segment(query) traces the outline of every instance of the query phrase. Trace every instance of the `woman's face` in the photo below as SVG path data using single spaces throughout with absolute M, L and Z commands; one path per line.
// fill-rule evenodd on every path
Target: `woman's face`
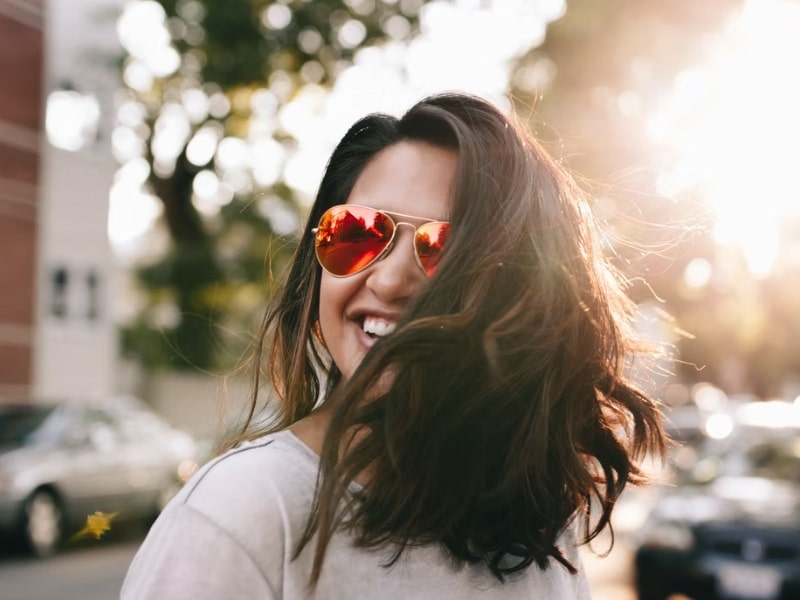
M 351 376 L 368 350 L 381 336 L 390 334 L 411 298 L 420 290 L 426 279 L 414 256 L 412 227 L 400 226 L 396 231 L 394 245 L 382 258 L 356 274 L 345 277 L 336 277 L 323 270 L 321 277 L 319 311 L 320 325 L 325 344 L 333 360 L 345 379 Z M 386 148 L 371 160 L 358 178 L 347 200 L 347 204 L 356 204 L 422 218 L 422 220 L 404 217 L 396 220 L 419 226 L 427 220 L 448 221 L 450 212 L 450 195 L 457 164 L 457 155 L 455 151 L 416 141 L 403 141 Z

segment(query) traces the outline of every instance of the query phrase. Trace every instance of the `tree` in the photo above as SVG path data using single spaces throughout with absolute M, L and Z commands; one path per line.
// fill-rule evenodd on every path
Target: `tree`
M 167 252 L 137 269 L 138 282 L 145 292 L 145 305 L 138 318 L 123 330 L 123 349 L 150 367 L 209 369 L 231 365 L 250 341 L 247 332 L 253 330 L 254 316 L 271 292 L 269 272 L 280 273 L 294 247 L 298 207 L 296 193 L 281 180 L 281 168 L 294 149 L 292 135 L 281 125 L 280 112 L 300 91 L 330 86 L 360 48 L 413 34 L 422 0 L 140 0 L 129 5 L 119 21 L 120 38 L 127 51 L 122 70 L 127 96 L 120 109 L 117 152 L 121 161 L 144 161 L 151 166 L 145 185 L 163 204 L 162 222 L 168 234 Z M 246 169 L 241 158 L 256 155 Z

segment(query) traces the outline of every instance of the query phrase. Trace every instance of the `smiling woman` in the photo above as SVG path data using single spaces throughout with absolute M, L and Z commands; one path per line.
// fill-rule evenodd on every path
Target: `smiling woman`
M 337 274 L 320 258 L 324 270 L 321 276 L 319 298 L 319 324 L 322 341 L 344 377 L 351 377 L 366 353 L 375 344 L 378 332 L 393 330 L 407 303 L 422 287 L 428 274 L 432 275 L 436 267 L 426 270 L 416 250 L 417 227 L 429 227 L 431 222 L 444 224 L 451 212 L 450 201 L 457 163 L 456 151 L 414 141 L 401 141 L 381 151 L 366 166 L 356 181 L 345 206 L 356 212 L 365 203 L 390 215 L 402 215 L 402 222 L 395 226 L 384 247 L 367 262 L 357 261 L 360 266 L 358 273 L 351 269 Z M 408 212 L 414 212 L 424 216 L 411 217 Z M 317 256 L 321 257 L 318 245 Z
M 800 181 L 797 177 L 797 141 L 800 137 L 800 38 L 800 4 L 785 0 L 750 0 L 715 40 L 704 63 L 678 76 L 671 95 L 650 120 L 650 130 L 655 139 L 670 148 L 674 158 L 673 166 L 661 175 L 659 191 L 668 196 L 691 190 L 708 202 L 715 218 L 714 234 L 718 243 L 736 247 L 742 252 L 752 273 L 757 276 L 769 275 L 779 255 L 780 227 L 789 218 L 800 219 Z
M 337 599 L 544 598 L 586 600 L 591 595 L 576 547 L 602 532 L 626 483 L 643 481 L 637 459 L 663 453 L 664 439 L 656 404 L 627 380 L 625 366 L 639 347 L 628 331 L 632 311 L 615 273 L 602 257 L 588 204 L 567 174 L 509 118 L 480 97 L 451 93 L 422 99 L 400 118 L 376 113 L 357 120 L 332 153 L 282 291 L 267 309 L 253 357 L 254 389 L 251 411 L 241 432 L 228 442 L 229 450 L 204 467 L 161 515 L 130 567 L 122 598 L 230 598 Z M 274 394 L 274 420 L 266 425 L 255 418 L 261 372 L 268 369 Z

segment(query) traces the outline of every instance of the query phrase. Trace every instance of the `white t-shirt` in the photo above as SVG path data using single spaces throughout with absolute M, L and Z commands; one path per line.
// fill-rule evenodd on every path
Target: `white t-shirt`
M 311 594 L 308 583 L 314 552 L 313 540 L 294 561 L 292 555 L 306 522 L 314 492 L 320 458 L 288 430 L 262 437 L 230 451 L 201 468 L 157 519 L 131 564 L 121 592 L 122 600 L 249 600 L 258 599 L 373 600 L 412 599 L 416 600 L 493 599 L 589 600 L 590 593 L 573 540 L 561 539 L 563 555 L 580 570 L 574 576 L 554 560 L 544 572 L 535 565 L 502 584 L 482 568 L 456 564 L 438 544 L 407 549 L 392 567 L 384 567 L 392 555 L 391 549 L 373 550 L 355 547 L 349 533 L 335 533 L 329 545 L 315 595 Z

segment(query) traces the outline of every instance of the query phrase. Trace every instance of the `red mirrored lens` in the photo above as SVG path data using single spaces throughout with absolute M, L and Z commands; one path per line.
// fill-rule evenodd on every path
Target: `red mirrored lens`
M 328 210 L 321 219 L 316 234 L 316 253 L 321 265 L 329 272 L 338 276 L 351 275 L 363 269 L 373 262 L 385 249 L 391 241 L 394 231 L 394 224 L 388 216 L 373 209 L 357 206 L 339 206 Z
M 437 268 L 441 254 L 449 235 L 449 223 L 441 222 L 433 222 L 425 224 L 418 228 L 415 237 L 415 248 L 420 264 L 427 276 L 432 276 Z

